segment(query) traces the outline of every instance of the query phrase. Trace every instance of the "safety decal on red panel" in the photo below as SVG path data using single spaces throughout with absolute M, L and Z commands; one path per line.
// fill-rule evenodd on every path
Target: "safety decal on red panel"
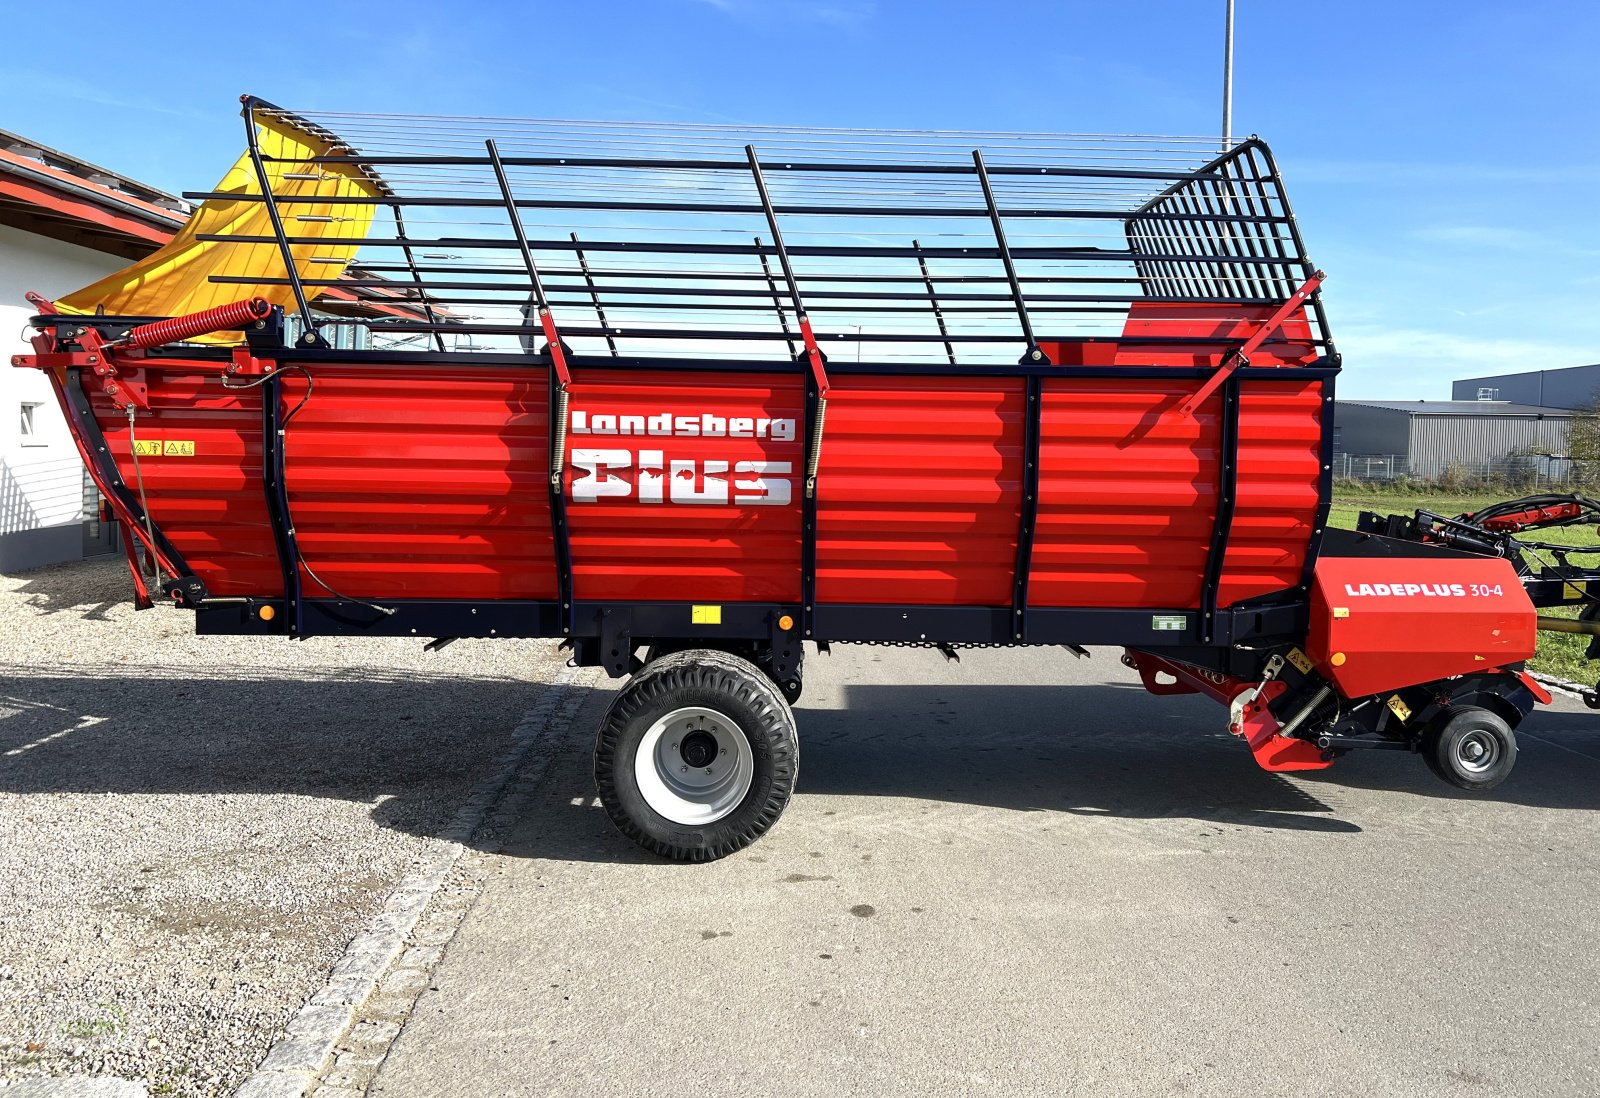
M 134 455 L 142 457 L 196 457 L 196 443 L 192 440 L 144 440 L 135 440 L 133 447 Z

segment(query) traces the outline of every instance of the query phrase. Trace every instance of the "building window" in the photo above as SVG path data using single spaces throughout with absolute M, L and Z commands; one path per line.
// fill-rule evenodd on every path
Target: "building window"
M 43 415 L 40 410 L 45 406 L 40 402 L 22 402 L 20 406 L 20 434 L 22 445 L 47 445 L 41 433 Z

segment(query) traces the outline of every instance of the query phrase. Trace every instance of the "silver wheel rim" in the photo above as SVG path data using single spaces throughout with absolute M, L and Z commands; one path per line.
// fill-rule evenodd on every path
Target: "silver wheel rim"
M 1465 734 L 1456 742 L 1455 753 L 1457 764 L 1467 772 L 1479 775 L 1492 769 L 1500 758 L 1501 748 L 1499 738 L 1490 732 L 1482 730 L 1474 730 Z
M 644 734 L 634 758 L 635 781 L 647 805 L 663 818 L 680 825 L 709 825 L 729 815 L 742 801 L 752 785 L 755 765 L 749 741 L 736 724 L 720 711 L 701 707 L 685 707 L 669 712 L 654 722 Z

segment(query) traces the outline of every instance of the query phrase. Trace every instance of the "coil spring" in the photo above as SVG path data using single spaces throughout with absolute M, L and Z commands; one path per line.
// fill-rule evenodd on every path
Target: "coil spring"
M 131 328 L 121 342 L 143 349 L 147 349 L 227 329 L 236 329 L 266 318 L 270 314 L 272 306 L 266 299 L 259 296 L 191 314 Z

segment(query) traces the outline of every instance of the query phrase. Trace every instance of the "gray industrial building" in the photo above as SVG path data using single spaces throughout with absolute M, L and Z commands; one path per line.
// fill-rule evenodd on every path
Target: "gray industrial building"
M 1452 398 L 1456 401 L 1471 401 L 1483 399 L 1562 409 L 1591 409 L 1600 399 L 1600 363 L 1566 368 L 1523 372 L 1457 380 L 1452 384 Z
M 1572 409 L 1481 399 L 1441 401 L 1337 401 L 1335 428 L 1336 475 L 1386 480 L 1401 475 L 1427 479 L 1439 477 L 1454 467 L 1470 475 L 1499 475 L 1548 472 L 1551 458 L 1565 459 Z

